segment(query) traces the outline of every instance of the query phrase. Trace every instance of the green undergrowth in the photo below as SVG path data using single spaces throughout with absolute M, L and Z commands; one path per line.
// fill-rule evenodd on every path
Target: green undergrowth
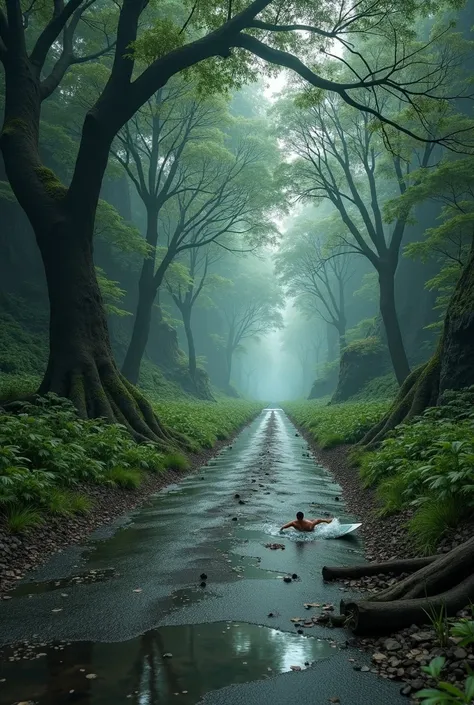
M 263 407 L 263 403 L 238 399 L 222 399 L 217 402 L 205 401 L 181 401 L 171 402 L 165 401 L 153 404 L 155 409 L 161 421 L 171 428 L 187 436 L 195 445 L 197 450 L 205 448 L 212 448 L 218 441 L 227 439 L 239 428 L 253 418 Z
M 376 487 L 381 506 L 380 513 L 385 516 L 411 506 L 416 511 L 408 526 L 418 551 L 424 553 L 432 552 L 448 529 L 456 527 L 472 514 L 474 507 L 474 387 L 458 392 L 446 392 L 440 406 L 426 410 L 424 414 L 396 428 L 377 450 L 359 454 L 357 459 L 362 480 L 366 487 Z
M 379 421 L 389 408 L 389 401 L 371 401 L 347 402 L 327 406 L 322 400 L 306 400 L 304 401 L 288 402 L 283 404 L 284 409 L 296 424 L 307 430 L 321 448 L 329 448 L 343 444 L 352 444 L 358 441 Z
M 164 456 L 153 444 L 135 444 L 125 427 L 118 424 L 107 424 L 102 419 L 80 420 L 70 402 L 52 395 L 36 399 L 35 403 L 17 403 L 15 413 L 0 413 L 0 521 L 12 531 L 21 532 L 38 525 L 51 515 L 68 516 L 88 513 L 92 508 L 92 502 L 84 493 L 84 485 L 93 484 L 134 490 L 140 486 L 147 473 L 159 473 L 171 469 L 181 472 L 189 467 L 189 462 L 185 455 L 177 451 Z M 213 446 L 218 439 L 228 438 L 232 433 L 258 413 L 263 405 L 237 400 L 216 403 L 179 401 L 162 403 L 155 406 L 162 422 L 186 435 L 196 451 Z
M 381 401 L 394 399 L 398 393 L 399 389 L 399 386 L 393 373 L 390 373 L 371 380 L 356 394 L 351 397 L 350 401 L 360 401 L 364 402 L 368 401 L 377 400 Z

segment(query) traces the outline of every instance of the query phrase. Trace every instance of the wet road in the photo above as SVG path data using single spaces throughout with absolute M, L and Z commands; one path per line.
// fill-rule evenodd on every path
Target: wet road
M 299 634 L 291 617 L 306 617 L 320 610 L 303 608 L 309 602 L 339 604 L 341 586 L 321 582 L 322 565 L 360 562 L 362 550 L 356 535 L 337 541 L 310 535 L 303 542 L 295 535 L 278 536 L 278 527 L 301 509 L 308 515 L 322 516 L 326 511 L 346 522 L 355 519 L 345 514 L 339 488 L 310 455 L 306 444 L 282 411 L 267 409 L 225 450 L 198 473 L 163 491 L 126 520 L 95 533 L 86 546 L 71 548 L 56 556 L 17 587 L 11 600 L 0 602 L 0 643 L 5 646 L 0 673 L 0 705 L 22 701 L 59 705 L 65 703 L 158 705 L 207 703 L 214 705 L 266 704 L 283 705 L 296 698 L 301 705 L 317 705 L 338 697 L 343 705 L 394 705 L 405 703 L 397 685 L 352 668 L 367 663 L 359 652 L 344 648 L 345 632 L 316 625 Z M 285 550 L 272 551 L 264 547 L 267 542 L 284 543 Z M 285 584 L 282 577 L 297 573 L 297 579 Z M 201 586 L 203 572 L 207 575 L 206 586 Z

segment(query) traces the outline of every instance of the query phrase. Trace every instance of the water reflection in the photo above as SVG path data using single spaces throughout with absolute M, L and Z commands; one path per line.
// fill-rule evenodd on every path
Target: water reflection
M 331 645 L 324 641 L 245 623 L 220 622 L 208 624 L 165 627 L 150 631 L 133 640 L 116 643 L 99 643 L 87 642 L 9 649 L 3 654 L 0 678 L 6 680 L 1 683 L 0 705 L 8 705 L 20 701 L 33 701 L 39 705 L 58 705 L 76 702 L 98 705 L 105 704 L 133 703 L 137 705 L 165 705 L 178 702 L 188 705 L 194 704 L 207 692 L 232 684 L 257 680 L 288 671 L 295 666 L 303 669 L 313 662 L 330 656 L 333 652 Z

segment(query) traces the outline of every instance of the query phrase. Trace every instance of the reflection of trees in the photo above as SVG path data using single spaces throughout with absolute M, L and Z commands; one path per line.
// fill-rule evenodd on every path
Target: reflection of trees
M 48 679 L 47 681 L 44 700 L 40 701 L 46 705 L 56 705 L 61 702 L 67 701 L 70 697 L 69 693 L 73 689 L 76 699 L 80 698 L 81 703 L 91 703 L 91 688 L 93 681 L 86 678 L 85 674 L 95 672 L 92 666 L 93 642 L 79 642 L 70 647 L 66 647 L 62 650 L 49 647 L 47 655 Z
M 307 660 L 313 660 L 311 653 L 313 642 L 274 630 L 244 623 L 229 629 L 227 623 L 219 623 L 166 627 L 150 631 L 132 641 L 108 644 L 78 643 L 61 650 L 49 650 L 47 660 L 48 674 L 41 705 L 55 705 L 71 700 L 70 690 L 74 690 L 74 699 L 83 703 L 102 702 L 103 696 L 111 702 L 131 693 L 133 705 L 162 705 L 173 701 L 174 694 L 187 690 L 193 702 L 207 692 L 235 683 L 256 680 L 267 674 L 267 665 L 275 672 L 286 670 L 293 664 L 302 664 Z M 97 673 L 98 680 L 86 680 L 86 673 Z M 163 658 L 164 653 L 173 653 L 172 658 Z

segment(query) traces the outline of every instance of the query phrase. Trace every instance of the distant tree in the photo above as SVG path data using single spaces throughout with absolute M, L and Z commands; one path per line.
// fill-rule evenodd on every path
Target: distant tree
M 270 146 L 258 133 L 258 124 L 237 121 L 233 132 L 227 137 L 216 125 L 216 121 L 230 120 L 219 102 L 197 100 L 182 88 L 171 92 L 171 97 L 164 92 L 163 104 L 153 104 L 150 115 L 134 120 L 134 131 L 127 125 L 124 136 L 118 135 L 121 146 L 115 153 L 134 183 L 147 211 L 147 243 L 150 249 L 143 262 L 139 283 L 139 297 L 132 335 L 124 361 L 122 371 L 129 381 L 136 383 L 148 338 L 154 303 L 169 266 L 181 253 L 216 243 L 232 234 L 255 244 L 273 231 L 274 227 L 268 217 L 276 195 L 267 163 L 271 163 Z M 256 180 L 262 185 L 257 192 L 254 187 Z
M 329 219 L 314 225 L 308 221 L 300 222 L 297 227 L 289 232 L 276 258 L 276 270 L 281 282 L 286 286 L 288 292 L 302 308 L 315 311 L 322 320 L 337 330 L 340 350 L 345 346 L 346 324 L 346 286 L 353 274 L 352 260 L 347 247 L 340 241 L 331 246 L 327 233 L 334 224 Z
M 177 281 L 170 277 L 165 277 L 166 287 L 182 317 L 188 348 L 188 365 L 191 378 L 195 379 L 197 364 L 196 350 L 192 325 L 192 314 L 195 304 L 205 297 L 209 302 L 212 291 L 228 282 L 212 271 L 212 266 L 220 259 L 222 255 L 217 246 L 212 243 L 199 248 L 189 248 L 185 254 L 187 262 L 187 276 L 185 280 Z
M 231 380 L 233 355 L 244 346 L 245 341 L 258 338 L 266 333 L 282 327 L 283 321 L 281 312 L 282 294 L 271 273 L 261 272 L 245 269 L 238 273 L 225 295 L 220 295 L 214 299 L 216 306 L 221 313 L 224 329 L 223 333 L 226 365 L 226 382 L 229 387 Z

